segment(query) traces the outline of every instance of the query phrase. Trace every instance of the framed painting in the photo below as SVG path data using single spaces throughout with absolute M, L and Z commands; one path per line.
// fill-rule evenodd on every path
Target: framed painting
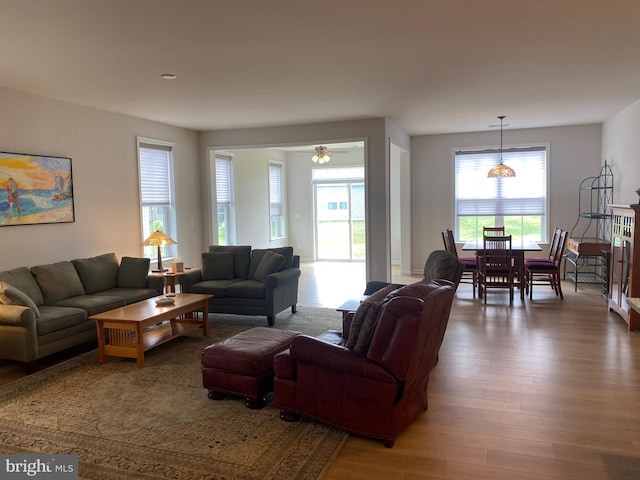
M 70 223 L 75 221 L 72 173 L 72 165 L 71 158 L 0 152 L 0 226 L 61 223 Z

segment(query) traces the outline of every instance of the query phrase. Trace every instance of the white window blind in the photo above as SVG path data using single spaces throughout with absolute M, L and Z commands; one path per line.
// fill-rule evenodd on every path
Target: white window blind
M 217 204 L 223 204 L 227 205 L 231 204 L 232 200 L 231 175 L 231 158 L 224 156 L 216 156 L 215 162 L 216 182 L 216 198 Z
M 171 205 L 171 200 L 170 160 L 171 146 L 156 145 L 141 143 L 139 149 L 141 202 L 143 206 L 164 205 Z
M 455 156 L 455 182 L 456 216 L 521 216 L 532 215 L 545 216 L 547 208 L 546 194 L 547 190 L 546 166 L 547 158 L 547 150 L 544 145 L 534 147 L 504 149 L 502 157 L 504 163 L 515 170 L 517 177 L 505 178 L 487 178 L 487 172 L 500 161 L 500 150 L 466 151 L 456 151 Z
M 270 216 L 280 216 L 282 213 L 282 167 L 277 164 L 269 164 L 269 189 L 270 211 Z

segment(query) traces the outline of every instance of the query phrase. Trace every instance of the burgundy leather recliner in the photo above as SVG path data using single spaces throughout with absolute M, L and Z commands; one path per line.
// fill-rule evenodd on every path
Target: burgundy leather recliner
M 274 360 L 274 404 L 281 409 L 281 419 L 294 422 L 300 415 L 311 417 L 353 433 L 384 440 L 385 446 L 392 447 L 397 436 L 404 430 L 428 407 L 427 388 L 430 374 L 438 361 L 438 352 L 443 340 L 455 292 L 455 285 L 445 280 L 412 283 L 389 294 L 380 309 L 370 346 L 366 352 L 358 353 L 345 347 L 340 338 L 343 332 L 331 331 L 317 337 L 301 335 L 293 340 L 290 349 L 277 355 Z

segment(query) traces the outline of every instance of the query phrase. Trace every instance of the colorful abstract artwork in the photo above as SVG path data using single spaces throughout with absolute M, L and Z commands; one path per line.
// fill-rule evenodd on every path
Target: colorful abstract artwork
M 22 225 L 56 223 L 67 223 L 75 221 L 71 158 L 45 156 L 0 152 L 0 226 Z

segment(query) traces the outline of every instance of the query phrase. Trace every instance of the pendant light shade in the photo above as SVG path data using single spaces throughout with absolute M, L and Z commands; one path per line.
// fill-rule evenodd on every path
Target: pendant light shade
M 500 121 L 500 160 L 499 164 L 495 166 L 490 169 L 487 175 L 488 178 L 509 177 L 516 177 L 515 171 L 511 168 L 503 163 L 503 121 L 506 116 L 502 115 L 497 117 Z

